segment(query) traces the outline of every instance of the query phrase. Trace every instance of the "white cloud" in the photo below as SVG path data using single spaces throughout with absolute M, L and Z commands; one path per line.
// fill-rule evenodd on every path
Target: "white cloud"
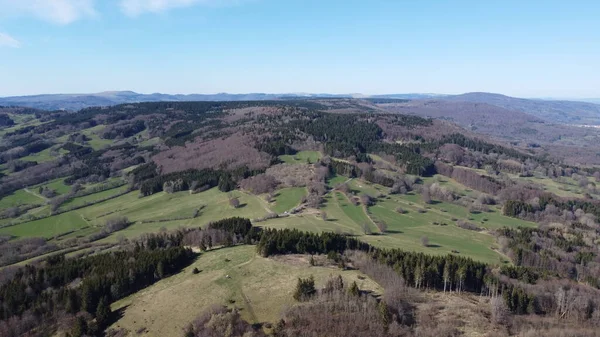
M 194 5 L 216 6 L 229 5 L 234 5 L 242 2 L 246 0 L 121 0 L 120 5 L 124 13 L 130 16 L 137 16 L 146 12 L 151 12 L 156 13 L 165 11 L 170 9 L 177 8 L 188 7 Z
M 10 35 L 0 32 L 0 47 L 19 48 L 21 47 L 21 43 Z
M 58 24 L 65 25 L 86 17 L 91 17 L 96 15 L 94 4 L 94 0 L 0 0 L 0 16 L 16 16 L 31 15 L 50 22 Z

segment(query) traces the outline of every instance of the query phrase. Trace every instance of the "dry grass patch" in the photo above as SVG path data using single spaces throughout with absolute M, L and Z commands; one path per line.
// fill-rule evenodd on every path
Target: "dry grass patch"
M 314 275 L 317 287 L 321 288 L 330 275 L 341 275 L 347 285 L 356 280 L 360 289 L 371 290 L 379 294 L 383 290 L 374 282 L 357 271 L 344 271 L 331 267 L 310 267 L 307 257 L 292 256 L 292 263 L 288 263 L 284 260 L 263 258 L 255 254 L 255 246 L 240 246 L 211 251 L 200 256 L 198 260 L 183 271 L 148 288 L 113 304 L 112 310 L 122 310 L 123 317 L 111 327 L 116 328 L 126 328 L 132 336 L 138 329 L 147 328 L 146 336 L 180 336 L 185 326 L 212 304 L 220 304 L 239 308 L 243 318 L 251 323 L 270 322 L 277 322 L 283 309 L 296 303 L 292 296 L 298 278 Z M 194 267 L 199 270 L 199 274 L 193 274 Z

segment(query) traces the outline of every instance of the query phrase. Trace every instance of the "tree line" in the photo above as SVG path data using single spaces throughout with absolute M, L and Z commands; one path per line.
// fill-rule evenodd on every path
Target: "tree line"
M 28 265 L 18 270 L 14 276 L 0 286 L 0 331 L 3 336 L 21 335 L 33 328 L 55 330 L 57 322 L 68 316 L 77 316 L 71 331 L 71 336 L 80 336 L 86 334 L 95 334 L 102 330 L 110 317 L 110 303 L 133 293 L 150 285 L 167 276 L 179 271 L 190 263 L 194 257 L 192 251 L 180 245 L 182 235 L 157 234 L 159 235 L 148 235 L 132 249 L 99 254 L 77 259 L 67 259 L 62 255 L 47 258 L 46 263 L 36 266 Z M 18 322 L 25 322 L 24 317 L 35 317 L 38 323 L 33 327 Z M 86 313 L 87 317 L 80 312 Z

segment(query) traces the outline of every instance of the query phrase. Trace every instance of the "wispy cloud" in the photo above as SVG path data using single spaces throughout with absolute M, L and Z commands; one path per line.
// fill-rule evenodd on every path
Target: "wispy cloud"
M 238 4 L 249 0 L 121 0 L 120 5 L 124 13 L 130 16 L 137 16 L 147 12 L 157 13 L 165 11 L 170 9 L 177 8 L 187 7 L 195 5 L 214 6 L 229 6 Z
M 82 18 L 96 16 L 96 11 L 94 5 L 95 0 L 0 0 L 0 17 L 5 16 L 16 16 L 31 15 L 50 22 L 63 25 L 69 24 Z
M 11 36 L 5 33 L 0 32 L 0 47 L 19 48 L 21 47 L 21 43 L 17 40 Z

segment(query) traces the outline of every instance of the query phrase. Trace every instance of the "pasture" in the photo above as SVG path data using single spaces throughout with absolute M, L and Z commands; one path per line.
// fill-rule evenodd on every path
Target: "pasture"
M 320 152 L 316 151 L 300 151 L 293 155 L 283 155 L 278 157 L 282 162 L 290 164 L 313 164 L 319 160 L 322 156 Z
M 28 205 L 45 204 L 45 198 L 30 190 L 28 193 L 25 189 L 21 189 L 16 191 L 0 200 L 0 209 L 3 210 L 9 208 L 19 206 Z
M 0 234 L 6 234 L 18 237 L 39 237 L 50 238 L 70 232 L 79 230 L 90 225 L 77 211 L 72 211 L 53 216 L 8 227 L 0 228 Z
M 290 188 L 285 188 L 278 190 L 275 196 L 274 204 L 271 208 L 273 211 L 280 214 L 286 211 L 289 211 L 299 205 L 301 199 L 307 194 L 306 187 L 292 187 Z
M 180 335 L 185 327 L 206 309 L 215 304 L 238 308 L 243 318 L 251 323 L 278 322 L 282 310 L 296 303 L 292 296 L 298 278 L 313 275 L 317 288 L 322 288 L 326 280 L 331 276 L 341 275 L 346 286 L 355 280 L 360 289 L 373 291 L 380 294 L 382 290 L 376 283 L 355 270 L 343 271 L 334 267 L 310 267 L 308 256 L 289 256 L 265 258 L 256 255 L 254 246 L 237 246 L 228 248 L 216 249 L 202 254 L 194 263 L 178 274 L 160 281 L 154 285 L 126 298 L 112 304 L 112 310 L 119 312 L 123 316 L 111 327 L 128 329 L 132 334 L 145 328 L 150 332 L 144 336 L 173 336 Z M 195 267 L 202 272 L 196 274 L 191 273 Z
M 37 185 L 31 188 L 31 190 L 37 193 L 37 192 L 41 186 L 43 188 L 47 187 L 49 189 L 54 190 L 59 194 L 64 194 L 68 193 L 71 189 L 71 186 L 67 185 L 64 183 L 64 179 L 56 179 L 54 180 L 44 184 Z

